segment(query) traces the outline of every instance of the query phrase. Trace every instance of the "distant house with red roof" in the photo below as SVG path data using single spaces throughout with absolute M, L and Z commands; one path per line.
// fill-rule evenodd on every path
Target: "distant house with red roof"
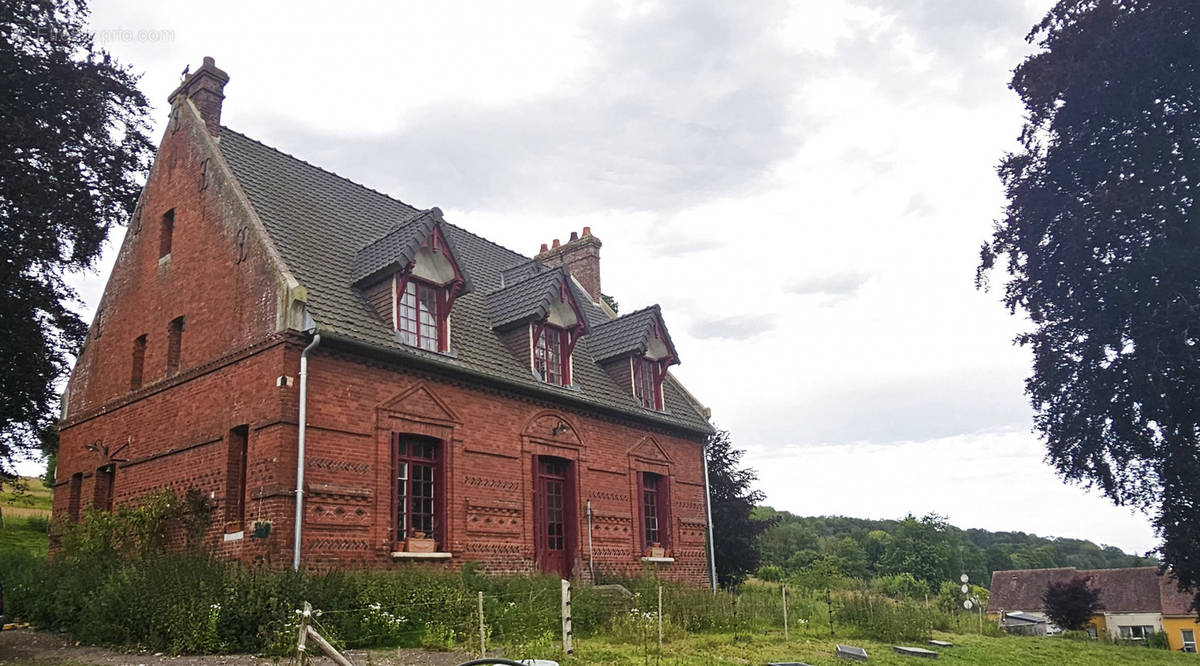
M 1099 590 L 1104 610 L 1093 617 L 1088 630 L 1095 635 L 1104 630 L 1115 638 L 1143 640 L 1151 633 L 1165 632 L 1171 650 L 1196 652 L 1196 636 L 1200 628 L 1191 609 L 1192 595 L 1179 590 L 1176 580 L 1156 567 L 1137 567 L 1120 569 L 1082 570 L 1067 568 L 997 571 L 993 573 L 987 610 L 988 616 L 1006 626 L 1027 625 L 1029 616 L 1046 619 L 1043 596 L 1049 584 L 1066 582 L 1079 576 L 1088 576 L 1092 587 Z

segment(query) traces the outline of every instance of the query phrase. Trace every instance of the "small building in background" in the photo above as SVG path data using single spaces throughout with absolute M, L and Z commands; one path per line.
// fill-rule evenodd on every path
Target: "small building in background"
M 1158 567 L 1138 567 L 1119 569 L 1083 570 L 1067 567 L 1061 568 L 997 571 L 993 573 L 987 610 L 988 617 L 1010 632 L 1029 635 L 1042 635 L 1058 633 L 1058 629 L 1047 619 L 1043 596 L 1049 584 L 1067 582 L 1079 576 L 1089 577 L 1092 588 L 1099 590 L 1103 611 L 1093 616 L 1088 629 L 1094 638 L 1104 631 L 1115 639 L 1141 641 L 1156 633 L 1164 633 L 1171 651 L 1196 652 L 1195 635 L 1200 628 L 1195 615 L 1189 611 L 1191 595 L 1179 590 L 1176 579 Z

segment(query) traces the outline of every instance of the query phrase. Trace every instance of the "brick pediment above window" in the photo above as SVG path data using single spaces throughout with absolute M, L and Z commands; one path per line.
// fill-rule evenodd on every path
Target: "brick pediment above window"
M 440 398 L 436 395 L 424 384 L 419 384 L 401 393 L 379 406 L 380 411 L 410 419 L 436 422 L 442 424 L 455 424 L 461 422 L 456 413 Z

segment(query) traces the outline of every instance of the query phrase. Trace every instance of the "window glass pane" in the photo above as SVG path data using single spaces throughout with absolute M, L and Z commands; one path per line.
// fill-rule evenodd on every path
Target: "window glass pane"
M 546 369 L 546 358 L 547 354 L 546 343 L 546 330 L 544 327 L 540 332 L 535 342 L 534 361 L 535 373 L 544 381 L 548 381 Z
M 437 534 L 435 521 L 438 466 L 436 454 L 438 443 L 427 438 L 402 438 L 396 448 L 397 452 L 396 468 L 398 477 L 396 502 L 397 522 L 397 539 L 402 540 L 414 537 L 420 531 L 426 538 L 442 539 L 444 535 Z
M 658 494 L 658 475 L 643 473 L 642 477 L 643 491 L 642 514 L 646 547 L 660 541 Z
M 439 288 L 414 280 L 408 280 L 400 297 L 397 313 L 397 328 L 404 343 L 432 351 L 440 351 L 440 339 L 438 311 Z

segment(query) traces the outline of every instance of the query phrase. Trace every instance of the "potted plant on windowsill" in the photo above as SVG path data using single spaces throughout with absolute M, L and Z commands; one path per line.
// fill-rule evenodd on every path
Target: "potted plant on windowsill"
M 253 524 L 252 538 L 261 539 L 268 538 L 270 534 L 272 523 L 269 519 L 257 519 Z
M 662 558 L 666 557 L 666 549 L 658 542 L 653 542 L 648 549 L 648 556 L 654 558 Z
M 427 538 L 425 533 L 421 531 L 414 531 L 405 542 L 405 551 L 415 553 L 432 553 L 436 551 L 436 546 L 435 541 L 431 538 Z

